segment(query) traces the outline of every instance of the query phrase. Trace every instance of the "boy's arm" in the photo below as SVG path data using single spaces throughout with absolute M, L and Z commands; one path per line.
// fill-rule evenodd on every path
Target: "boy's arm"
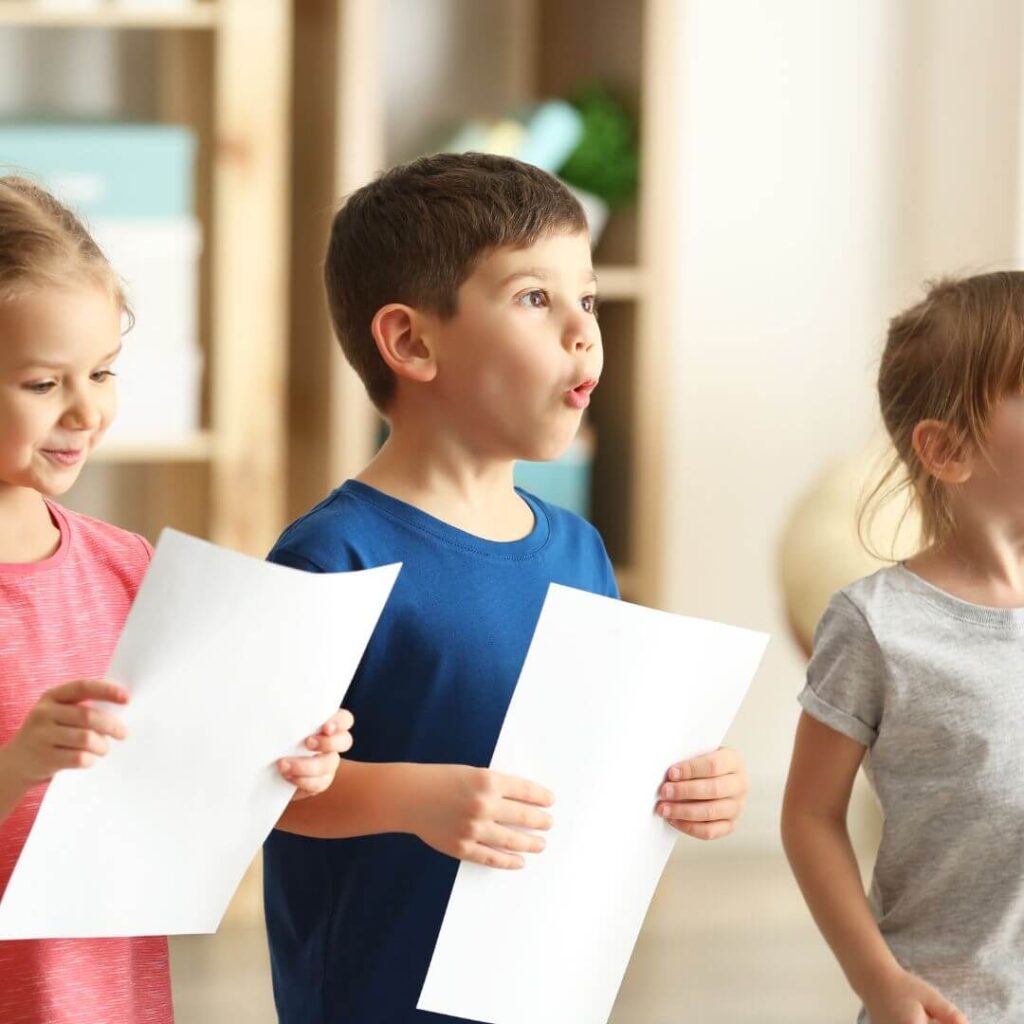
M 967 1024 L 965 1017 L 936 991 L 903 969 L 887 945 L 868 904 L 845 822 L 853 782 L 866 750 L 864 745 L 823 724 L 804 712 L 800 719 L 782 815 L 782 835 L 785 852 L 817 925 L 835 954 L 850 983 L 878 1024 L 907 1020 L 932 1019 L 948 1024 Z
M 331 786 L 320 795 L 289 805 L 276 825 L 280 830 L 318 838 L 343 838 L 391 832 L 412 834 L 444 854 L 494 867 L 516 869 L 526 864 L 522 854 L 541 852 L 545 840 L 521 829 L 548 830 L 553 820 L 542 808 L 550 806 L 554 799 L 546 789 L 526 780 L 470 766 L 402 763 L 369 763 L 346 760 L 342 763 Z

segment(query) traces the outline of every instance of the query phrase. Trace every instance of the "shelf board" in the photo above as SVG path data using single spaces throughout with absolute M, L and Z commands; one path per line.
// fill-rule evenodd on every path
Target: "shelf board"
M 598 296 L 603 301 L 616 301 L 637 299 L 642 296 L 646 281 L 646 276 L 643 270 L 637 266 L 598 265 L 594 268 L 598 279 Z
M 189 7 L 179 9 L 138 7 L 134 8 L 129 5 L 109 5 L 92 8 L 83 8 L 42 5 L 29 0 L 0 0 L 0 26 L 135 29 L 211 29 L 217 27 L 218 11 L 214 3 L 195 3 Z
M 126 464 L 203 462 L 211 460 L 213 455 L 213 445 L 211 436 L 207 433 L 200 433 L 191 438 L 176 442 L 124 442 L 116 440 L 101 444 L 92 457 L 92 461 L 110 464 Z

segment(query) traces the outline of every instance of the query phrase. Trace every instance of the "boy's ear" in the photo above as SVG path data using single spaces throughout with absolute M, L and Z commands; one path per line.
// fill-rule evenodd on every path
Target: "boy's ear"
M 415 309 L 400 303 L 393 303 L 380 308 L 375 315 L 371 324 L 371 330 L 380 355 L 391 370 L 399 377 L 419 382 L 428 382 L 435 377 L 437 369 L 433 350 L 423 333 L 424 317 Z
M 915 452 L 927 472 L 942 482 L 949 484 L 962 484 L 969 480 L 973 472 L 973 462 L 969 448 L 958 438 L 950 425 L 938 420 L 930 419 L 921 421 L 914 428 L 912 441 Z

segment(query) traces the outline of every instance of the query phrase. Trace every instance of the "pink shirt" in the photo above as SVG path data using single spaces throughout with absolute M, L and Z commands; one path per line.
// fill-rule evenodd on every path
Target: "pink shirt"
M 0 565 L 0 745 L 10 741 L 43 691 L 73 679 L 104 677 L 118 637 L 153 551 L 141 537 L 47 502 L 62 539 L 56 553 L 41 562 Z M 0 1023 L 5 1024 L 169 1024 L 173 1021 L 167 943 L 164 937 L 122 939 L 19 941 L 0 942 Z M 0 895 L 4 891 L 47 787 L 41 784 L 31 789 L 0 827 Z

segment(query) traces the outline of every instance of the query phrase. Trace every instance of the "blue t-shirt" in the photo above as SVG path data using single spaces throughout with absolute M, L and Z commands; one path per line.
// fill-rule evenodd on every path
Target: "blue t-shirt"
M 534 513 L 535 527 L 524 539 L 506 543 L 488 541 L 454 528 L 416 508 L 356 481 L 349 481 L 285 530 L 269 557 L 272 561 L 310 571 L 349 571 L 402 561 L 402 570 L 345 700 L 356 719 L 353 758 L 363 761 L 488 765 L 551 582 L 617 597 L 614 575 L 599 534 L 584 519 L 519 491 Z M 424 1024 L 458 1019 L 415 1010 L 459 864 L 410 835 L 390 834 L 339 840 L 312 839 L 274 830 L 264 846 L 264 890 L 275 998 L 281 1024 Z

